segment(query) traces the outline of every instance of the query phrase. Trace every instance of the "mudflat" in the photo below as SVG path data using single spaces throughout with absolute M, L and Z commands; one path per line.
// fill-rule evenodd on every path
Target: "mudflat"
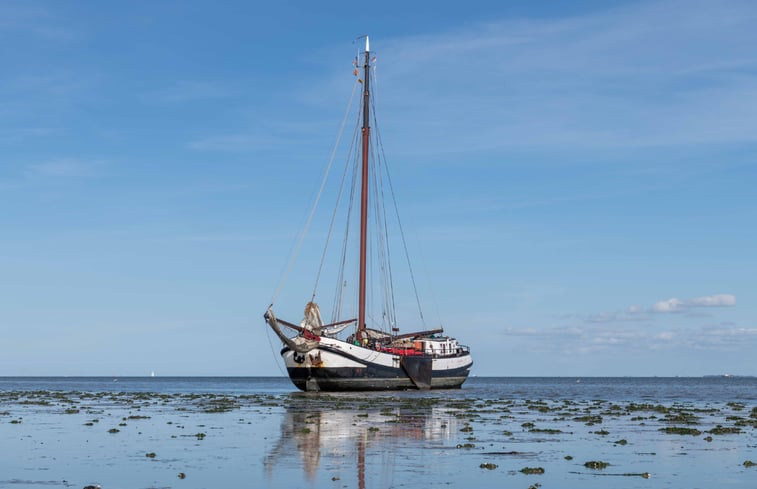
M 358 394 L 179 392 L 44 390 L 0 390 L 0 488 L 81 487 L 100 484 L 102 488 L 327 487 L 341 488 L 426 487 L 604 487 L 627 488 L 672 487 L 750 487 L 757 478 L 757 407 L 742 400 L 658 400 L 546 399 L 494 396 L 490 390 Z

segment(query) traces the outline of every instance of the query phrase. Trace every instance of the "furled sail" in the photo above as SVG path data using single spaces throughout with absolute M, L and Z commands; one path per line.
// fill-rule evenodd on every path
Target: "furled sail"
M 311 338 L 307 338 L 303 336 L 298 336 L 291 339 L 286 336 L 281 330 L 272 309 L 270 307 L 264 316 L 267 323 L 281 340 L 285 344 L 291 349 L 299 353 L 306 353 L 317 347 L 319 343 L 319 339 L 311 334 Z
M 309 331 L 316 335 L 320 336 L 322 333 L 323 324 L 318 304 L 311 301 L 306 304 L 304 312 L 305 316 L 300 325 L 304 329 Z
M 328 336 L 332 336 L 337 334 L 347 328 L 351 323 L 346 323 L 344 324 L 331 326 L 329 327 L 324 327 L 322 330 L 324 335 Z

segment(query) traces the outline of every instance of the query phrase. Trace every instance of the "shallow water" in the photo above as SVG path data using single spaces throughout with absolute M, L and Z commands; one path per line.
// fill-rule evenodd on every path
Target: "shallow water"
M 757 461 L 757 378 L 610 379 L 606 378 L 472 378 L 459 390 L 448 391 L 318 395 L 295 392 L 287 378 L 0 378 L 0 488 L 76 487 L 99 483 L 104 488 L 213 488 L 222 486 L 283 488 L 312 487 L 352 488 L 427 487 L 530 487 L 538 483 L 544 488 L 757 487 L 757 467 L 744 467 L 745 460 Z M 696 429 L 696 435 L 670 434 L 659 430 L 672 427 Z M 602 470 L 584 467 L 586 461 L 602 461 L 611 464 Z M 531 476 L 520 472 L 524 467 L 542 467 L 545 473 Z M 721 425 L 739 433 L 706 433 Z M 496 469 L 481 468 L 481 464 L 495 464 Z

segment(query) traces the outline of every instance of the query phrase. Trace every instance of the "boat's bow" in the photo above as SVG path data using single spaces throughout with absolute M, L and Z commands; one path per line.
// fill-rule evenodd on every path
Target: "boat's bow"
M 266 322 L 281 340 L 285 344 L 292 350 L 299 353 L 306 353 L 312 350 L 318 346 L 320 342 L 320 337 L 311 334 L 309 335 L 299 335 L 292 338 L 287 337 L 282 331 L 280 327 L 279 322 L 276 318 L 272 308 L 269 308 L 264 315 Z

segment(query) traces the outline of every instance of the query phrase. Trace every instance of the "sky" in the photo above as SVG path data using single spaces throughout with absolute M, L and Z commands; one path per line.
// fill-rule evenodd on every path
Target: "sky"
M 376 57 L 376 105 L 382 138 L 428 318 L 472 349 L 475 376 L 659 376 L 723 374 L 757 375 L 757 191 L 757 7 L 752 1 L 381 2 L 363 7 L 354 3 L 157 1 L 153 2 L 7 1 L 0 3 L 0 315 L 0 375 L 282 375 L 278 342 L 261 319 L 275 292 L 330 155 L 355 80 L 351 63 L 360 46 L 353 39 L 367 33 Z M 312 286 L 332 201 L 315 218 L 309 237 L 274 306 L 278 316 L 298 323 Z M 409 311 L 415 300 L 403 294 L 397 305 Z

